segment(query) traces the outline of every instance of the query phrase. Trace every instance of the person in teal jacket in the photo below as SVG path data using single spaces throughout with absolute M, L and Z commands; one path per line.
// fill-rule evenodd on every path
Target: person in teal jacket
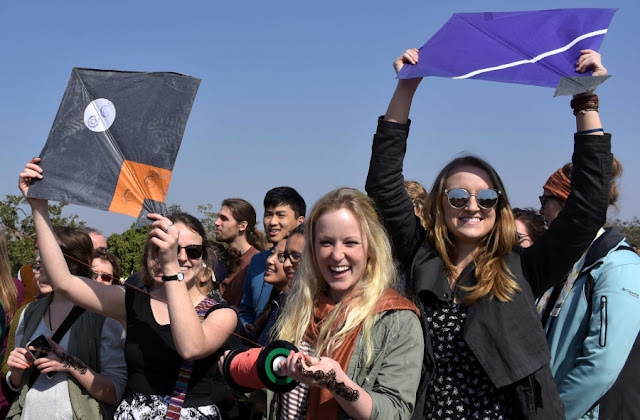
M 615 229 L 601 229 L 591 246 L 576 263 L 565 281 L 543 295 L 538 304 L 547 335 L 552 358 L 550 366 L 565 408 L 567 420 L 584 419 L 615 419 L 640 418 L 640 346 L 637 341 L 640 328 L 640 258 L 625 241 L 623 235 Z M 551 176 L 543 188 L 545 193 L 541 198 L 541 212 L 544 216 L 547 224 L 551 225 L 562 208 L 571 188 L 571 165 L 567 164 Z M 609 197 L 609 204 L 614 205 L 618 195 L 617 185 L 612 180 Z M 614 159 L 613 180 L 621 173 L 621 165 Z

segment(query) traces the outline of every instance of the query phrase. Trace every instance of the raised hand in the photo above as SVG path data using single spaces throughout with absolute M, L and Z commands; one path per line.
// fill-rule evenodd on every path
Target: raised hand
M 408 49 L 392 63 L 396 74 L 399 73 L 402 68 L 406 63 L 413 64 L 417 64 L 419 57 L 419 49 L 415 48 Z
M 602 64 L 602 59 L 601 55 L 597 52 L 590 49 L 581 50 L 581 55 L 578 60 L 576 64 L 576 72 L 583 73 L 589 70 L 593 71 L 593 76 L 604 76 L 608 74 L 607 70 Z

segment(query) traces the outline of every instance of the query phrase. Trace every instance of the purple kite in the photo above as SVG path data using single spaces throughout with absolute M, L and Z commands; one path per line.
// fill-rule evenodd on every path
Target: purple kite
M 397 76 L 402 79 L 429 76 L 447 77 L 457 79 L 477 79 L 557 88 L 554 96 L 580 93 L 594 88 L 609 77 L 590 77 L 590 72 L 582 74 L 576 73 L 575 65 L 582 49 L 598 50 L 617 9 L 564 9 L 537 11 L 507 12 L 455 13 L 445 25 L 420 48 L 420 62 L 415 65 L 405 65 Z

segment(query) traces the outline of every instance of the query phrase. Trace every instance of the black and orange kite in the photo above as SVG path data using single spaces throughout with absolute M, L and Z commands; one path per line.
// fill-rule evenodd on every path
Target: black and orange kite
M 138 217 L 138 226 L 147 223 L 146 214 L 153 212 L 166 214 L 165 200 L 175 162 L 194 100 L 201 80 L 184 74 L 165 72 L 133 72 L 74 68 L 46 143 L 40 155 L 45 177 L 29 188 L 29 196 L 76 204 Z

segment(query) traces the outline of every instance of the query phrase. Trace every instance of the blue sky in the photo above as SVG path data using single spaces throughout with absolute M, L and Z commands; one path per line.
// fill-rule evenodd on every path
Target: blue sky
M 3 152 L 0 156 L 0 195 L 17 194 L 17 175 L 30 157 L 38 155 L 43 147 L 73 67 L 144 71 L 172 71 L 185 73 L 202 79 L 175 166 L 167 201 L 194 213 L 198 204 L 212 203 L 217 210 L 224 197 L 242 197 L 253 203 L 261 218 L 264 192 L 277 185 L 295 186 L 310 206 L 319 196 L 340 185 L 363 189 L 377 116 L 383 114 L 395 86 L 392 62 L 405 48 L 422 45 L 453 13 L 587 7 L 619 7 L 600 51 L 612 77 L 599 91 L 604 128 L 614 134 L 614 151 L 625 167 L 621 188 L 620 210 L 612 216 L 628 220 L 640 214 L 640 144 L 634 122 L 639 119 L 637 70 L 640 66 L 639 1 L 540 1 L 532 2 L 458 0 L 449 2 L 356 0 L 348 1 L 205 2 L 129 1 L 117 0 L 103 3 L 74 1 L 17 1 L 0 3 L 0 123 Z M 414 101 L 412 130 L 404 176 L 420 181 L 428 188 L 441 167 L 461 152 L 471 152 L 489 160 L 503 177 L 513 206 L 537 206 L 542 186 L 550 174 L 571 158 L 574 121 L 566 97 L 553 99 L 553 89 L 479 81 L 432 78 L 424 80 Z M 134 218 L 73 205 L 67 209 L 108 234 L 126 230 Z

